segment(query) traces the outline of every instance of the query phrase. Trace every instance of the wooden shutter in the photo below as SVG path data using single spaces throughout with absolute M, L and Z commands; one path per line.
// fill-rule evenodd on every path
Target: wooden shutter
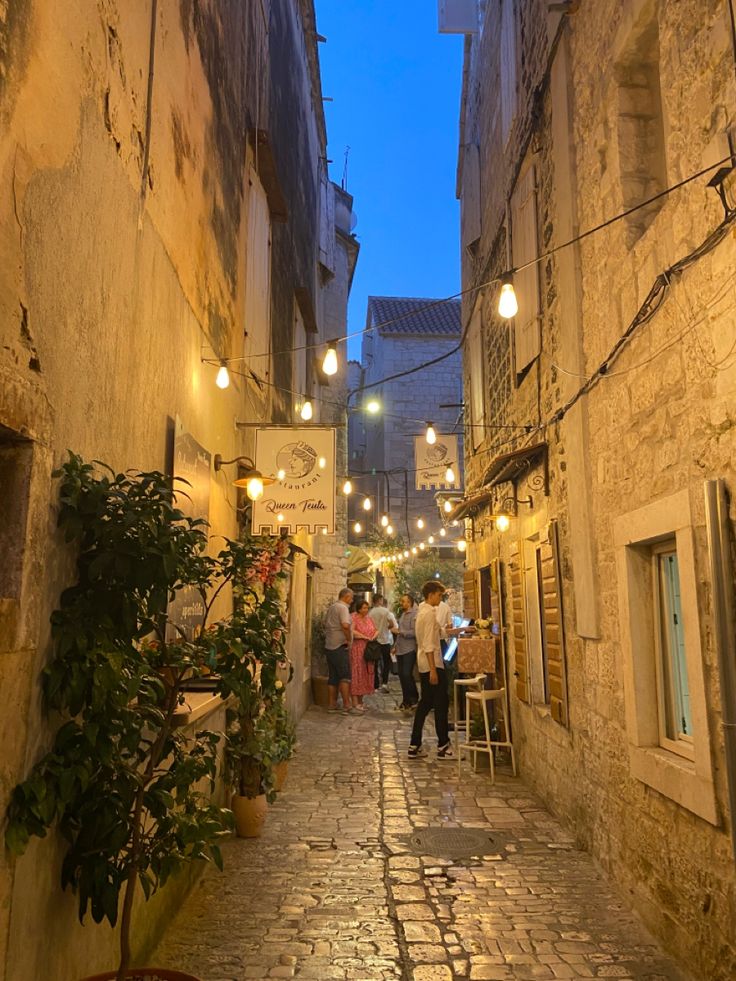
M 324 178 L 321 183 L 320 206 L 320 261 L 327 270 L 334 275 L 336 270 L 335 243 L 335 201 L 334 184 Z
M 267 197 L 256 171 L 251 168 L 249 178 L 247 235 L 245 315 L 246 347 L 245 352 L 247 357 L 254 357 L 252 368 L 259 377 L 265 377 L 270 371 L 269 357 L 262 357 L 270 351 L 270 311 L 271 223 Z
M 477 449 L 484 440 L 485 428 L 484 352 L 482 314 L 479 302 L 473 312 L 468 343 L 465 349 L 466 356 L 469 360 L 470 388 L 470 420 L 471 424 L 470 441 L 473 449 Z
M 517 697 L 524 702 L 530 702 L 530 692 L 527 641 L 524 569 L 524 543 L 520 540 L 511 544 L 509 565 L 511 586 L 511 623 L 513 643 L 513 663 Z
M 467 249 L 475 243 L 481 237 L 481 203 L 479 147 L 474 143 L 469 143 L 464 147 L 463 156 L 462 191 L 462 215 L 461 219 L 463 247 Z
M 500 43 L 501 63 L 501 117 L 502 137 L 504 144 L 508 139 L 517 109 L 517 60 L 516 27 L 514 7 L 514 0 L 502 0 L 501 21 L 501 39 Z
M 557 522 L 552 520 L 547 530 L 547 537 L 542 539 L 539 546 L 544 608 L 542 612 L 543 641 L 546 657 L 550 708 L 553 719 L 562 725 L 567 726 L 568 718 L 567 691 L 565 663 L 564 630 Z
M 536 189 L 536 171 L 532 164 L 518 180 L 511 198 L 511 227 L 513 266 L 518 268 L 528 263 L 533 263 L 514 275 L 514 286 L 518 304 L 518 312 L 514 319 L 515 357 L 515 369 L 517 376 L 540 354 L 540 311 L 539 264 L 534 261 L 538 256 Z
M 463 579 L 464 616 L 474 620 L 477 616 L 476 587 L 476 571 L 465 570 Z

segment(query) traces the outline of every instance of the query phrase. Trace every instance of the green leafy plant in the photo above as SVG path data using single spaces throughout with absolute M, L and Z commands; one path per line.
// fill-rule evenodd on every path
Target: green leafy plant
M 290 718 L 283 698 L 274 700 L 268 715 L 268 720 L 273 736 L 273 758 L 275 763 L 287 761 L 293 756 L 296 743 L 296 727 Z
M 463 577 L 463 559 L 448 559 L 430 554 L 429 555 L 415 558 L 409 561 L 396 565 L 395 570 L 397 595 L 408 593 L 416 599 L 421 599 L 421 588 L 424 582 L 430 579 L 439 578 L 448 589 L 462 589 Z
M 323 677 L 328 674 L 328 669 L 324 646 L 325 638 L 325 629 L 324 625 L 325 613 L 321 612 L 313 615 L 311 625 L 311 673 L 313 677 L 321 676 Z
M 272 679 L 273 634 L 261 635 L 277 617 L 274 597 L 255 605 L 256 583 L 265 583 L 280 572 L 280 554 L 262 541 L 227 542 L 217 557 L 208 556 L 204 522 L 186 517 L 178 507 L 170 479 L 161 473 L 117 472 L 74 456 L 54 475 L 60 479 L 60 526 L 77 552 L 77 582 L 62 593 L 59 607 L 52 616 L 53 657 L 42 677 L 46 708 L 63 716 L 51 748 L 13 793 L 7 814 L 6 842 L 12 854 L 21 855 L 31 836 L 43 837 L 55 823 L 67 842 L 61 881 L 78 895 L 80 920 L 89 910 L 94 920 L 116 924 L 122 895 L 119 979 L 130 964 L 130 931 L 133 900 L 139 882 L 147 899 L 185 862 L 201 858 L 222 865 L 217 842 L 232 825 L 232 813 L 211 803 L 201 783 L 214 787 L 218 733 L 204 731 L 191 735 L 176 725 L 186 681 L 224 667 L 220 691 L 244 699 L 248 673 L 255 674 L 257 657 L 264 656 L 260 686 Z M 202 601 L 201 633 L 166 618 L 167 605 L 185 588 L 195 589 Z M 239 600 L 234 617 L 208 628 L 208 620 L 218 596 L 230 584 Z

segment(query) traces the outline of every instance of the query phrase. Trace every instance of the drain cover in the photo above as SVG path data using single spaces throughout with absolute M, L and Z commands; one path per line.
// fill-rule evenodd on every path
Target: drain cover
M 499 836 L 479 829 L 470 829 L 439 827 L 429 827 L 416 832 L 409 837 L 409 844 L 416 853 L 451 859 L 460 859 L 500 852 L 503 848 L 503 843 Z

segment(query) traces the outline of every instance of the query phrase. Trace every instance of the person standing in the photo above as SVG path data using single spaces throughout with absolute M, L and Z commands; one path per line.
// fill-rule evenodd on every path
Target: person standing
M 374 692 L 374 677 L 373 664 L 366 661 L 364 656 L 367 642 L 376 638 L 376 628 L 369 615 L 369 605 L 367 601 L 363 600 L 356 603 L 356 609 L 352 616 L 353 639 L 350 649 L 351 682 L 350 687 L 353 708 L 359 712 L 364 712 L 363 697 Z
M 444 656 L 448 646 L 448 637 L 455 633 L 454 622 L 451 608 L 447 602 L 442 598 L 436 608 L 435 613 L 440 629 L 441 651 Z
M 385 692 L 389 691 L 388 683 L 391 671 L 391 648 L 393 644 L 393 630 L 398 628 L 395 618 L 391 612 L 384 604 L 384 597 L 380 594 L 376 594 L 373 598 L 373 605 L 370 611 L 369 615 L 376 628 L 376 639 L 382 649 L 381 660 L 376 662 L 375 671 L 375 688 Z
M 416 633 L 415 629 L 418 610 L 412 596 L 405 594 L 400 599 L 402 611 L 398 624 L 398 631 L 395 644 L 395 652 L 397 659 L 398 674 L 402 689 L 402 702 L 399 708 L 407 710 L 415 707 L 418 701 L 418 693 L 414 675 L 417 654 Z
M 339 594 L 338 600 L 328 608 L 324 623 L 325 636 L 324 645 L 328 668 L 328 686 L 329 712 L 338 712 L 337 700 L 338 690 L 342 700 L 342 708 L 344 715 L 349 712 L 351 705 L 350 685 L 351 679 L 351 670 L 349 650 L 352 640 L 352 623 L 349 606 L 353 599 L 353 591 L 344 587 Z
M 415 714 L 408 755 L 411 760 L 425 755 L 422 744 L 424 722 L 430 711 L 434 711 L 436 732 L 438 744 L 437 755 L 438 760 L 447 760 L 453 758 L 448 732 L 448 718 L 449 702 L 446 673 L 442 656 L 440 640 L 440 628 L 436 614 L 436 610 L 446 589 L 444 585 L 436 580 L 429 580 L 421 587 L 425 602 L 420 605 L 415 626 L 417 646 L 417 661 L 420 673 L 421 695 Z

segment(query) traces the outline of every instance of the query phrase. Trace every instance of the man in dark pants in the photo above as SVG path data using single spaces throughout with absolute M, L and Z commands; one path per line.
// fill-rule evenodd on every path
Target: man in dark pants
M 385 692 L 389 691 L 389 682 L 391 670 L 391 648 L 393 644 L 393 633 L 397 626 L 396 621 L 391 611 L 386 608 L 384 597 L 380 594 L 376 594 L 373 598 L 373 605 L 368 615 L 376 628 L 377 634 L 376 639 L 382 650 L 381 660 L 375 663 L 375 688 Z M 382 678 L 378 676 L 382 673 Z
M 419 608 L 415 627 L 417 644 L 417 661 L 420 675 L 421 695 L 416 711 L 408 754 L 410 759 L 415 759 L 423 755 L 422 740 L 424 722 L 430 711 L 434 711 L 438 744 L 437 755 L 438 760 L 447 760 L 453 758 L 448 732 L 448 720 L 449 700 L 446 675 L 442 658 L 440 639 L 440 628 L 435 611 L 447 587 L 436 580 L 429 580 L 424 584 L 422 591 L 425 601 Z
M 399 621 L 395 647 L 397 658 L 398 674 L 402 689 L 402 702 L 399 708 L 407 710 L 414 708 L 418 701 L 418 693 L 413 673 L 416 662 L 416 638 L 415 625 L 418 612 L 413 597 L 405 593 L 401 598 L 402 614 Z
M 330 712 L 338 711 L 337 700 L 338 690 L 342 698 L 342 713 L 346 714 L 352 711 L 350 693 L 351 671 L 349 650 L 352 639 L 352 620 L 350 615 L 349 606 L 353 598 L 353 591 L 344 587 L 339 594 L 338 600 L 329 607 L 325 617 L 325 651 L 329 673 L 328 687 Z

